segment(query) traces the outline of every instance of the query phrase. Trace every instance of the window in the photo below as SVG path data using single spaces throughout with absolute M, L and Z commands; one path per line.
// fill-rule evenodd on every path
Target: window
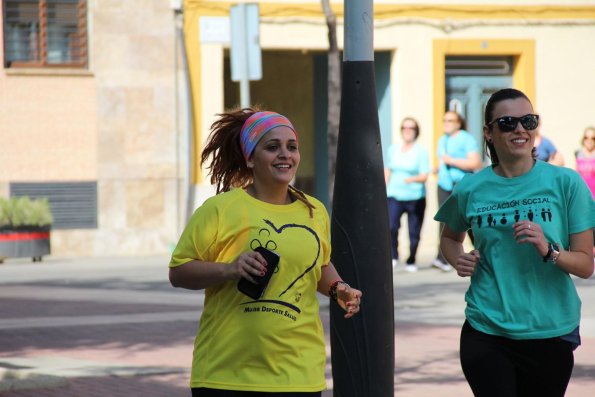
M 4 0 L 3 4 L 5 67 L 86 67 L 88 54 L 87 49 L 87 43 L 86 0 Z

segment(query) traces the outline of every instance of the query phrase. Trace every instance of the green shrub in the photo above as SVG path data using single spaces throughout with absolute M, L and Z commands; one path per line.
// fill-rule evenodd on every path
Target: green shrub
M 47 198 L 37 199 L 32 199 L 25 196 L 13 197 L 8 199 L 0 197 L 0 227 L 38 226 L 43 226 L 52 225 L 53 219 Z

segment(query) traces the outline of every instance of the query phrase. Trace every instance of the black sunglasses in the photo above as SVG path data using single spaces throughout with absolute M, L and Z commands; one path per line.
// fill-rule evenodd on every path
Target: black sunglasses
M 528 114 L 520 117 L 506 116 L 494 120 L 487 124 L 487 126 L 491 126 L 492 124 L 497 122 L 499 128 L 501 132 L 510 132 L 515 130 L 519 122 L 521 123 L 522 127 L 528 130 L 535 130 L 538 126 L 539 115 L 534 114 Z

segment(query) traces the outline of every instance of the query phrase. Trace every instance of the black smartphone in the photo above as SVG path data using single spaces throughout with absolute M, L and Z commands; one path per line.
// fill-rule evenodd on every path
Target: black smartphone
M 237 286 L 238 290 L 253 299 L 257 300 L 262 296 L 274 272 L 278 265 L 280 259 L 279 255 L 263 247 L 258 247 L 254 250 L 263 256 L 267 263 L 266 272 L 264 276 L 251 276 L 257 281 L 257 285 L 244 278 L 241 278 Z

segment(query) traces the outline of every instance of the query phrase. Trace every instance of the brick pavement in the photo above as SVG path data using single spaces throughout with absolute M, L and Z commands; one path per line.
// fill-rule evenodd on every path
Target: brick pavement
M 202 293 L 174 289 L 169 286 L 164 268 L 167 258 L 116 259 L 105 263 L 100 260 L 66 261 L 51 258 L 40 264 L 9 260 L 0 270 L 0 385 L 3 368 L 22 373 L 9 358 L 33 359 L 32 363 L 42 363 L 47 359 L 62 367 L 49 372 L 66 381 L 53 388 L 0 391 L 1 397 L 122 397 L 126 396 L 165 397 L 189 396 L 188 383 L 192 344 L 198 321 L 192 314 L 198 315 L 202 302 Z M 458 362 L 458 338 L 464 304 L 462 297 L 466 286 L 465 281 L 452 274 L 443 274 L 427 268 L 415 274 L 395 273 L 395 338 L 396 352 L 395 395 L 410 397 L 467 397 L 472 395 L 463 379 Z M 567 395 L 573 397 L 590 396 L 595 388 L 595 332 L 589 328 L 584 337 L 584 345 L 577 350 L 575 371 Z M 590 295 L 595 287 L 592 279 L 583 282 L 580 287 Z M 327 377 L 330 389 L 323 397 L 332 397 L 332 379 L 327 365 Z M 323 308 L 322 317 L 328 337 L 328 310 Z

